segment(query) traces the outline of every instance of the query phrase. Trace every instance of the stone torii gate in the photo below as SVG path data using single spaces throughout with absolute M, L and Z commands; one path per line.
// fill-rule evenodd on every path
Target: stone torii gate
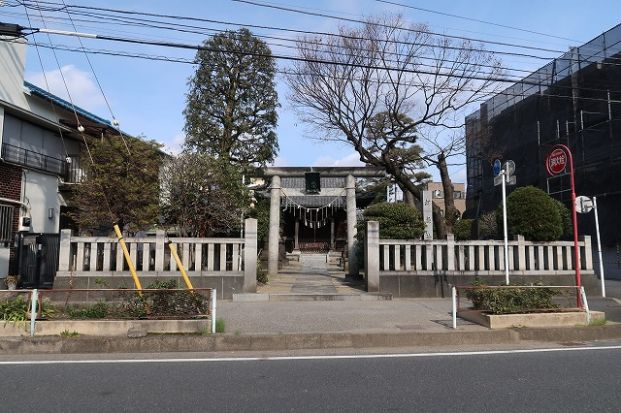
M 355 192 L 356 178 L 375 178 L 385 176 L 385 172 L 380 168 L 370 167 L 269 167 L 264 170 L 264 176 L 270 180 L 270 218 L 268 244 L 268 275 L 274 275 L 278 274 L 281 209 L 283 202 L 294 202 L 298 207 L 307 205 L 313 207 L 322 206 L 321 202 L 331 205 L 336 203 L 340 206 L 345 206 L 347 229 L 347 250 L 349 261 L 349 275 L 358 275 L 358 266 L 355 259 L 356 211 L 356 197 Z M 309 173 L 319 177 L 320 188 L 309 189 L 307 183 Z M 299 224 L 296 220 L 296 245 Z M 334 233 L 334 223 L 332 223 L 332 238 Z

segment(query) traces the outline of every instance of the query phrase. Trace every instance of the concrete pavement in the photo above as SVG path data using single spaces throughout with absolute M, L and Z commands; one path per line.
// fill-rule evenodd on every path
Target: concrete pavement
M 451 329 L 451 299 L 397 299 L 390 301 L 307 301 L 251 302 L 219 301 L 216 316 L 224 320 L 227 333 L 212 335 L 151 335 L 139 338 L 114 337 L 63 337 L 55 336 L 18 339 L 0 338 L 0 353 L 15 354 L 54 353 L 58 354 L 107 352 L 114 353 L 136 352 L 247 351 L 385 348 L 420 346 L 432 347 L 447 346 L 511 344 L 519 345 L 536 342 L 577 342 L 621 338 L 621 305 L 619 299 L 589 297 L 591 309 L 605 311 L 610 322 L 607 326 L 540 329 L 513 329 L 494 331 L 458 319 L 458 330 Z M 609 281 L 609 296 L 620 292 L 621 281 Z M 332 275 L 319 273 L 324 278 Z M 322 280 L 317 282 L 334 282 Z

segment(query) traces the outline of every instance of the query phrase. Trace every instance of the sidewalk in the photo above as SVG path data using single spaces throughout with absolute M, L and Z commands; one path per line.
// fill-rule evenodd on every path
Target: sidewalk
M 141 337 L 105 337 L 85 336 L 72 337 L 50 336 L 14 338 L 8 337 L 0 338 L 0 355 L 29 354 L 191 352 L 289 351 L 310 350 L 322 351 L 418 347 L 430 349 L 446 346 L 495 346 L 499 345 L 530 346 L 540 343 L 558 343 L 572 345 L 600 340 L 621 340 L 621 301 L 617 298 L 600 298 L 592 295 L 589 299 L 591 310 L 604 310 L 610 322 L 604 326 L 592 326 L 553 328 L 521 328 L 492 330 L 458 319 L 458 330 L 452 329 L 451 299 L 402 299 L 374 301 L 287 301 L 251 302 L 219 301 L 216 315 L 225 321 L 225 334 L 198 335 L 166 334 Z M 609 296 L 617 292 L 621 282 L 612 282 Z
M 329 301 L 247 302 L 219 302 L 217 316 L 225 321 L 227 332 L 240 334 L 271 333 L 318 333 L 341 332 L 361 332 L 447 331 L 451 325 L 451 299 L 395 299 L 391 301 Z M 485 328 L 459 319 L 459 329 L 474 330 L 485 330 Z

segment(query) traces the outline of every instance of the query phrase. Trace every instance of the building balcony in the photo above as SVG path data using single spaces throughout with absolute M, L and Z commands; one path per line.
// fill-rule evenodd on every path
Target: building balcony
M 60 176 L 67 183 L 80 183 L 84 178 L 84 173 L 80 166 L 80 160 L 78 156 L 70 156 L 64 159 L 55 157 L 37 152 L 14 145 L 3 143 L 1 150 L 1 158 L 6 162 L 21 166 L 26 168 L 54 174 Z

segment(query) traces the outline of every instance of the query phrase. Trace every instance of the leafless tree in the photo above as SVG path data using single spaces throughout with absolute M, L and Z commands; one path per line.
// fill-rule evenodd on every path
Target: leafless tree
M 290 101 L 301 117 L 320 139 L 347 142 L 357 151 L 363 163 L 384 168 L 415 202 L 420 204 L 421 196 L 420 189 L 403 166 L 402 159 L 394 158 L 395 149 L 406 151 L 416 145 L 416 135 L 427 129 L 453 130 L 461 128 L 463 122 L 454 115 L 474 102 L 486 98 L 491 93 L 500 68 L 493 55 L 466 41 L 460 42 L 430 34 L 426 25 L 406 25 L 398 15 L 369 20 L 357 28 L 340 27 L 338 35 L 322 37 L 306 37 L 299 39 L 297 47 L 301 60 L 292 65 L 286 76 L 290 89 Z M 372 133 L 373 123 L 380 112 L 384 118 L 382 122 L 389 132 L 379 135 Z M 445 237 L 446 226 L 437 209 L 434 209 L 434 223 L 440 237 Z

